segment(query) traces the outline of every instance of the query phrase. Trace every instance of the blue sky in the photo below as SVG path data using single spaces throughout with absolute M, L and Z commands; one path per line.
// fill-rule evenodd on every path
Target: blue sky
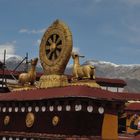
M 27 51 L 31 59 L 32 58 L 38 56 L 39 44 L 41 39 L 44 32 L 51 24 L 54 20 L 59 19 L 65 22 L 70 28 L 72 32 L 73 36 L 73 47 L 81 54 L 87 56 L 81 61 L 89 60 L 93 59 L 98 60 L 108 61 L 119 64 L 140 64 L 140 0 L 0 0 L 0 55 L 2 56 L 3 48 L 7 49 L 7 53 L 11 55 L 17 55 L 24 56 Z

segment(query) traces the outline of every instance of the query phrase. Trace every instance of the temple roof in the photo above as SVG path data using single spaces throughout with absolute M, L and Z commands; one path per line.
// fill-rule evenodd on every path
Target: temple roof
M 93 88 L 86 86 L 67 86 L 65 87 L 56 88 L 40 89 L 30 90 L 24 91 L 18 91 L 10 92 L 6 94 L 1 94 L 0 97 L 0 101 L 15 101 L 32 100 L 38 100 L 49 99 L 60 98 L 77 97 L 77 98 L 82 97 L 86 98 L 102 100 L 115 101 L 121 101 L 132 100 L 136 100 L 140 99 L 140 94 L 126 93 L 118 93 L 112 92 L 105 90 L 104 90 L 97 88 Z
M 127 111 L 140 111 L 140 103 L 131 103 L 124 109 Z

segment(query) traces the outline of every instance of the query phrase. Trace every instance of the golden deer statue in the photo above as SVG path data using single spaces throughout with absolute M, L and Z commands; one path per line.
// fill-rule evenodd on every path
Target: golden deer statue
M 23 85 L 27 84 L 25 83 L 32 85 L 34 85 L 34 83 L 36 79 L 36 67 L 38 60 L 38 58 L 36 58 L 32 60 L 31 58 L 31 67 L 28 71 L 27 73 L 22 73 L 19 75 L 18 82 Z
M 91 65 L 85 65 L 81 66 L 79 62 L 79 57 L 83 57 L 85 56 L 81 56 L 76 53 L 73 52 L 72 55 L 73 61 L 74 59 L 73 70 L 73 76 L 77 79 L 95 79 L 95 67 Z

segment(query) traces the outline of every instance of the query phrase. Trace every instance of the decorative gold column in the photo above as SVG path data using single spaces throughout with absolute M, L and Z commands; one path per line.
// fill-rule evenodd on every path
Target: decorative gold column
M 61 87 L 69 85 L 68 84 L 68 80 L 66 76 L 62 75 L 44 75 L 40 78 L 39 85 L 38 84 L 39 88 L 43 88 L 56 87 Z
M 104 116 L 102 128 L 102 139 L 105 140 L 118 140 L 118 116 L 116 115 L 108 114 L 104 114 Z

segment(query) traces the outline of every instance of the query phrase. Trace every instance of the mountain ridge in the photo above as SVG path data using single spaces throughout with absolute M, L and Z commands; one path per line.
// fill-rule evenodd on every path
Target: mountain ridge
M 128 64 L 123 64 L 119 65 L 114 63 L 104 61 L 94 60 L 87 60 L 81 65 L 94 65 L 96 68 L 96 76 L 98 77 L 113 78 L 122 79 L 126 81 L 127 82 L 127 86 L 125 87 L 125 91 L 134 92 L 139 92 L 140 94 L 140 64 L 132 64 L 126 65 Z M 14 58 L 17 56 L 13 56 L 15 57 L 8 58 L 6 61 L 6 65 L 7 69 L 9 69 L 13 70 L 21 61 L 21 57 Z M 66 74 L 72 74 L 72 64 L 68 65 L 65 71 Z M 25 70 L 27 67 L 28 66 L 24 63 L 22 63 L 20 67 L 16 70 Z M 41 64 L 40 66 L 38 63 L 37 67 L 37 71 L 39 72 L 42 72 Z
M 126 65 L 128 64 L 123 64 L 119 65 L 114 63 L 104 61 L 92 60 L 88 60 L 86 61 L 81 65 L 94 65 L 96 69 L 96 76 L 98 77 L 113 78 L 122 79 L 126 81 L 127 83 L 127 85 L 124 90 L 127 91 L 132 92 L 136 92 L 140 93 L 140 64 L 132 64 Z M 71 65 L 67 68 L 66 73 L 68 74 L 72 72 L 72 65 Z

